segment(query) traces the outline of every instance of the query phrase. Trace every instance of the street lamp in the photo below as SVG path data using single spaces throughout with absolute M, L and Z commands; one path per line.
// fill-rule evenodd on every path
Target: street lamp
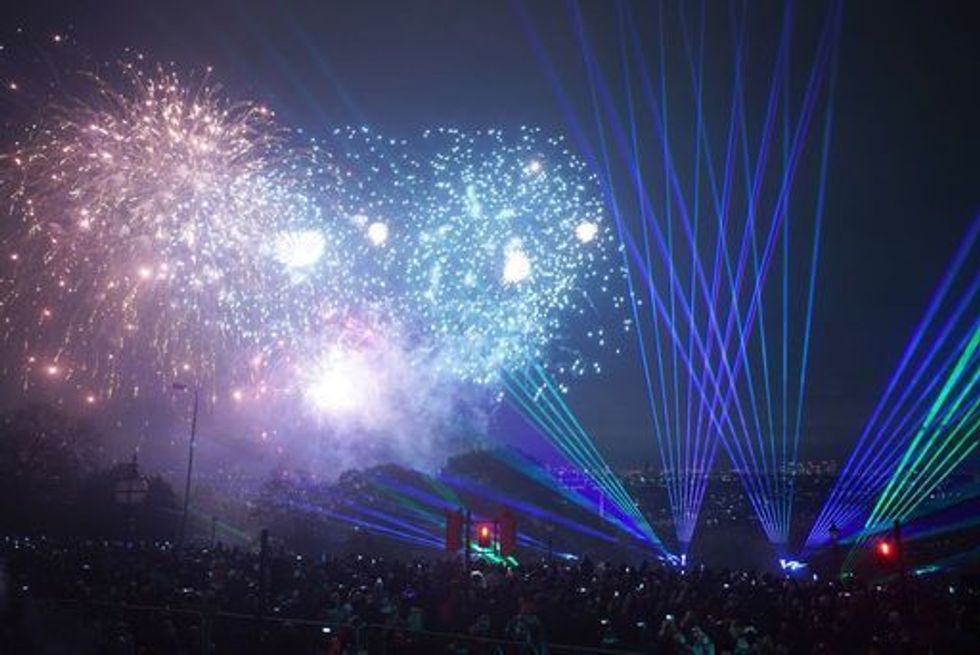
M 195 443 L 199 393 L 197 387 L 190 387 L 186 384 L 176 382 L 171 385 L 174 391 L 188 391 L 193 393 L 194 398 L 188 456 L 187 471 L 186 477 L 183 510 L 180 529 L 177 543 L 179 548 L 183 546 L 186 534 L 186 528 L 189 508 L 189 504 L 191 480 Z

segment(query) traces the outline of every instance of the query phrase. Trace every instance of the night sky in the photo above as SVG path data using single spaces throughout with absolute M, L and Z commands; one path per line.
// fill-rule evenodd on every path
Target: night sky
M 285 124 L 314 133 L 337 125 L 366 124 L 392 135 L 410 135 L 428 127 L 447 125 L 473 129 L 533 125 L 560 132 L 566 129 L 565 117 L 533 54 L 519 13 L 526 10 L 579 112 L 586 116 L 589 91 L 567 4 L 559 1 L 427 1 L 194 2 L 184 1 L 60 2 L 34 1 L 6 3 L 0 13 L 0 42 L 11 49 L 32 39 L 41 44 L 54 33 L 66 33 L 95 59 L 112 60 L 128 47 L 193 70 L 211 64 L 229 96 L 258 98 L 271 104 Z M 950 5 L 860 1 L 845 6 L 822 257 L 820 262 L 803 455 L 843 457 L 863 423 L 962 235 L 980 206 L 980 132 L 975 121 L 980 94 L 980 45 L 973 20 Z M 571 402 L 614 462 L 656 461 L 635 353 L 628 349 L 620 358 L 609 358 L 604 376 L 586 379 L 571 395 Z M 614 3 L 582 2 L 582 10 L 599 58 L 615 65 Z M 782 3 L 751 3 L 762 36 L 778 19 Z M 802 45 L 813 39 L 818 21 L 803 10 L 794 37 Z M 634 3 L 636 20 L 645 21 L 653 3 Z M 11 74 L 4 61 L 0 75 Z M 11 108 L 0 99 L 0 112 Z

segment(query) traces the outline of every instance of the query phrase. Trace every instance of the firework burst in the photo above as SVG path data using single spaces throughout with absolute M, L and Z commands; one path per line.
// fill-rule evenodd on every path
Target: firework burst
M 596 298 L 614 298 L 608 292 L 620 275 L 595 178 L 561 140 L 527 127 L 509 135 L 499 131 L 431 130 L 415 141 L 393 140 L 362 129 L 336 130 L 329 142 L 298 144 L 262 105 L 226 102 L 206 77 L 185 79 L 171 68 L 145 69 L 125 63 L 115 78 L 91 76 L 73 100 L 49 108 L 3 160 L 3 180 L 9 203 L 0 286 L 7 369 L 22 372 L 27 385 L 42 379 L 73 380 L 86 398 L 166 384 L 176 376 L 239 402 L 256 388 L 273 389 L 282 397 L 308 398 L 306 375 L 282 374 L 333 351 L 324 338 L 337 325 L 366 320 L 403 352 L 398 359 L 441 390 L 454 383 L 499 389 L 500 373 L 538 363 L 558 374 L 578 375 L 599 367 L 571 334 L 584 331 L 597 346 L 607 339 Z M 589 325 L 585 330 L 570 329 L 569 320 Z
M 43 365 L 64 367 L 66 377 L 85 375 L 100 382 L 107 393 L 124 386 L 138 387 L 149 375 L 179 371 L 211 382 L 234 350 L 258 346 L 261 341 L 283 331 L 279 317 L 290 317 L 282 306 L 290 302 L 275 291 L 285 272 L 269 265 L 270 239 L 299 220 L 316 220 L 319 210 L 295 181 L 303 176 L 296 159 L 287 151 L 270 111 L 253 103 L 227 103 L 203 80 L 186 82 L 173 70 L 158 69 L 149 75 L 133 65 L 123 65 L 120 85 L 90 76 L 86 92 L 67 105 L 53 109 L 24 136 L 4 162 L 4 174 L 11 192 L 13 225 L 6 231 L 7 262 L 2 278 L 5 340 L 20 347 L 18 355 Z
M 471 133 L 450 129 L 427 131 L 417 143 L 390 140 L 363 130 L 340 131 L 335 135 L 347 147 L 337 167 L 358 182 L 341 188 L 340 210 L 365 232 L 352 247 L 373 270 L 361 277 L 374 283 L 362 289 L 362 298 L 398 299 L 389 306 L 402 313 L 397 322 L 411 326 L 446 372 L 468 382 L 495 385 L 501 372 L 545 361 L 558 372 L 579 375 L 599 366 L 581 354 L 581 342 L 574 348 L 568 322 L 580 320 L 596 328 L 585 331 L 598 346 L 607 338 L 596 299 L 611 299 L 610 309 L 623 301 L 609 292 L 621 275 L 613 256 L 614 234 L 607 228 L 596 179 L 559 138 L 546 138 L 537 129 L 523 128 L 511 139 L 497 129 Z

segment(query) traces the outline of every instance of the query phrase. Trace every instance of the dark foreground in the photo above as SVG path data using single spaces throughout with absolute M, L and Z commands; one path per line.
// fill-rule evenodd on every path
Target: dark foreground
M 739 572 L 694 569 L 685 572 L 656 565 L 633 567 L 589 562 L 534 563 L 512 570 L 477 563 L 468 576 L 460 562 L 435 560 L 406 562 L 361 556 L 313 561 L 281 551 L 267 557 L 223 547 L 190 549 L 177 558 L 167 544 L 125 545 L 101 541 L 58 542 L 7 538 L 2 544 L 3 577 L 0 586 L 0 653 L 497 653 L 594 652 L 697 653 L 970 653 L 980 641 L 980 594 L 976 585 L 934 577 L 911 580 L 903 597 L 899 585 L 780 577 Z

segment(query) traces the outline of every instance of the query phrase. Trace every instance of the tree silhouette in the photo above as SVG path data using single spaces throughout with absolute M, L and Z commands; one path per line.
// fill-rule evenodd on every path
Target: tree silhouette
M 61 512 L 75 499 L 81 482 L 85 476 L 95 470 L 102 443 L 100 435 L 89 425 L 47 406 L 33 405 L 0 414 L 0 518 L 7 529 L 30 530 L 46 522 Z

